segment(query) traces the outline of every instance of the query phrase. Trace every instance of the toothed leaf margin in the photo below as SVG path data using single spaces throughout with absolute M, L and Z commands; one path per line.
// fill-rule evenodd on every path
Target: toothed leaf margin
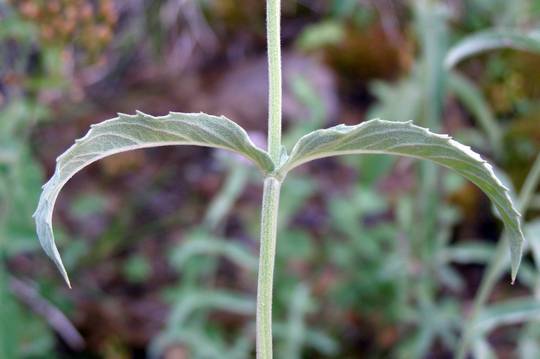
M 410 122 L 395 122 L 376 119 L 354 126 L 340 125 L 332 128 L 315 131 L 302 137 L 294 147 L 288 159 L 278 170 L 282 178 L 295 167 L 312 160 L 330 156 L 352 154 L 390 154 L 425 159 L 454 170 L 478 186 L 490 199 L 496 208 L 500 217 L 504 223 L 510 238 L 510 244 L 512 263 L 512 281 L 515 279 L 520 262 L 524 237 L 521 227 L 520 215 L 513 205 L 507 189 L 496 176 L 491 166 L 469 147 L 459 143 L 448 136 L 435 134 L 424 128 L 415 125 Z
M 136 115 L 129 115 L 121 114 L 117 117 L 92 126 L 90 130 L 84 137 L 80 139 L 58 158 L 55 171 L 51 179 L 45 184 L 34 216 L 39 240 L 46 254 L 54 261 L 68 285 L 70 285 L 68 277 L 55 243 L 52 226 L 52 216 L 55 203 L 61 189 L 70 178 L 83 168 L 100 159 L 118 153 L 137 149 L 173 145 L 194 145 L 226 149 L 240 154 L 250 159 L 265 173 L 273 172 L 274 164 L 266 152 L 256 147 L 242 128 L 227 118 L 208 115 L 203 113 L 171 113 L 164 116 L 154 117 L 138 111 Z

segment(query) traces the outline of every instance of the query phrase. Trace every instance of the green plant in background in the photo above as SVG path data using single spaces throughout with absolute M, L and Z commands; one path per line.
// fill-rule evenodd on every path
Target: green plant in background
M 219 325 L 208 320 L 211 310 L 220 310 L 241 315 L 250 315 L 255 308 L 255 302 L 252 297 L 234 291 L 209 288 L 216 279 L 216 272 L 219 256 L 255 275 L 257 268 L 257 256 L 249 251 L 240 243 L 222 238 L 221 224 L 248 181 L 259 180 L 250 176 L 243 163 L 231 161 L 230 157 L 221 156 L 222 162 L 226 165 L 228 174 L 222 189 L 212 200 L 204 217 L 200 228 L 188 234 L 186 239 L 174 249 L 170 257 L 170 263 L 183 277 L 180 285 L 165 292 L 172 305 L 171 314 L 164 329 L 153 341 L 150 347 L 150 355 L 158 357 L 174 344 L 186 347 L 191 356 L 209 358 L 247 358 L 253 349 L 253 344 L 249 338 L 251 323 L 242 327 L 231 345 L 227 345 L 227 335 Z M 288 310 L 285 321 L 275 323 L 274 330 L 281 356 L 293 359 L 301 358 L 300 354 L 304 348 L 310 348 L 325 354 L 332 354 L 336 352 L 336 343 L 325 333 L 305 323 L 305 314 L 313 308 L 307 285 L 294 283 L 293 289 L 283 288 L 277 290 L 282 293 L 291 293 L 291 297 L 284 300 Z M 293 234 L 284 239 L 293 246 L 297 258 L 302 255 Z M 290 190 L 285 190 L 285 196 L 289 195 L 299 203 L 298 192 L 302 193 L 302 187 L 294 186 L 295 194 Z M 291 250 L 278 252 L 278 261 L 285 262 L 283 255 L 291 256 Z M 286 286 L 284 278 L 277 276 L 276 285 Z
M 397 87 L 378 82 L 371 88 L 380 101 L 372 110 L 372 115 L 397 120 L 416 120 L 423 115 L 432 118 L 435 125 L 442 122 L 441 112 L 442 102 L 450 93 L 455 95 L 478 123 L 482 133 L 471 137 L 477 146 L 486 151 L 491 150 L 496 159 L 501 160 L 505 155 L 502 139 L 506 130 L 496 119 L 481 91 L 468 79 L 452 69 L 457 63 L 466 58 L 490 50 L 506 48 L 538 52 L 540 43 L 537 30 L 518 30 L 517 23 L 508 24 L 508 14 L 515 14 L 514 10 L 526 2 L 498 4 L 508 9 L 500 13 L 506 18 L 503 26 L 487 30 L 465 37 L 450 49 L 446 47 L 449 35 L 447 11 L 436 2 L 430 4 L 417 2 L 423 6 L 416 6 L 416 24 L 421 46 L 422 61 L 416 62 L 409 76 L 399 82 Z M 519 322 L 536 318 L 534 310 L 538 309 L 538 300 L 533 298 L 520 298 L 514 303 L 500 303 L 491 308 L 484 308 L 489 295 L 495 284 L 508 267 L 507 246 L 504 236 L 495 248 L 479 243 L 449 245 L 449 231 L 445 239 L 427 257 L 430 263 L 423 264 L 440 275 L 440 280 L 446 287 L 460 289 L 462 280 L 449 263 L 490 263 L 483 279 L 469 320 L 462 323 L 457 310 L 453 315 L 452 323 L 442 329 L 436 322 L 437 315 L 444 310 L 429 311 L 434 314 L 425 316 L 426 334 L 435 332 L 438 327 L 451 338 L 457 330 L 464 332 L 460 344 L 455 337 L 449 341 L 442 338 L 447 347 L 451 349 L 458 348 L 458 357 L 464 356 L 468 345 L 472 346 L 477 357 L 485 357 L 491 350 L 485 338 L 488 332 L 474 329 L 480 317 L 489 324 L 490 330 L 499 325 Z M 532 197 L 532 193 L 522 194 L 536 187 L 534 165 L 519 197 Z M 430 346 L 424 339 L 423 351 L 408 352 L 408 356 L 423 357 Z M 524 270 L 521 277 L 528 277 L 529 270 Z M 433 301 L 434 294 L 422 297 Z M 531 335 L 522 335 L 531 344 Z M 535 281 L 522 279 L 525 284 Z M 523 213 L 527 207 L 520 207 Z
M 257 166 L 264 177 L 256 312 L 256 335 L 257 355 L 259 359 L 272 358 L 272 298 L 279 200 L 282 183 L 290 172 L 300 165 L 319 158 L 350 154 L 389 154 L 429 160 L 435 163 L 452 169 L 481 188 L 492 201 L 506 227 L 511 246 L 512 280 L 515 280 L 520 262 L 523 237 L 518 213 L 513 207 L 508 191 L 496 177 L 489 164 L 469 148 L 443 135 L 437 135 L 424 128 L 405 122 L 401 123 L 375 119 L 353 126 L 341 125 L 327 129 L 314 131 L 300 138 L 289 153 L 282 145 L 281 130 L 281 98 L 282 94 L 280 28 L 280 0 L 267 0 L 267 11 L 269 88 L 268 151 L 256 147 L 243 129 L 227 118 L 201 114 L 171 113 L 165 116 L 155 117 L 138 112 L 133 116 L 121 114 L 116 118 L 94 125 L 85 137 L 79 140 L 58 159 L 54 175 L 44 187 L 35 215 L 37 231 L 42 247 L 55 263 L 69 286 L 69 279 L 55 244 L 52 229 L 52 215 L 55 202 L 61 189 L 70 178 L 87 165 L 107 156 L 126 151 L 143 148 L 172 145 L 194 145 L 226 149 L 244 156 Z M 300 286 L 296 291 L 291 305 L 306 301 L 306 290 Z M 208 306 L 230 306 L 228 297 L 216 297 L 215 301 L 209 301 Z M 296 339 L 284 348 L 284 353 L 297 353 L 299 343 Z M 301 327 L 301 316 L 290 320 L 290 333 Z M 436 104 L 428 113 L 435 118 L 439 110 Z M 252 307 L 246 306 L 242 310 L 249 312 Z M 281 332 L 279 324 L 276 328 L 276 335 Z
M 249 323 L 235 332 L 237 339 L 228 345 L 231 334 L 230 329 L 224 330 L 219 323 L 207 320 L 212 310 L 218 310 L 241 315 L 251 315 L 256 305 L 252 297 L 233 291 L 211 288 L 218 281 L 217 270 L 222 259 L 234 264 L 256 278 L 257 256 L 246 248 L 245 244 L 226 239 L 224 233 L 224 222 L 246 186 L 252 183 L 259 183 L 260 177 L 247 169 L 245 165 L 234 157 L 222 152 L 217 152 L 217 158 L 227 175 L 222 187 L 209 204 L 200 227 L 186 235 L 185 239 L 171 251 L 170 265 L 183 275 L 180 285 L 166 290 L 165 295 L 172 308 L 166 326 L 150 344 L 150 355 L 158 357 L 174 346 L 185 347 L 193 357 L 218 358 L 225 356 L 232 358 L 247 358 L 253 350 L 253 342 L 248 338 L 253 326 Z M 338 349 L 336 342 L 325 332 L 312 325 L 308 325 L 306 316 L 316 308 L 318 303 L 310 294 L 309 284 L 298 284 L 299 278 L 291 278 L 290 273 L 277 273 L 275 283 L 281 305 L 274 309 L 274 318 L 283 316 L 286 320 L 274 322 L 274 332 L 279 356 L 295 359 L 300 359 L 302 352 L 308 349 L 327 355 L 334 355 Z M 283 143 L 292 144 L 303 134 L 320 125 L 325 117 L 325 110 L 308 79 L 298 76 L 289 83 L 297 99 L 309 109 L 309 119 L 299 119 L 283 138 Z M 305 178 L 289 178 L 283 192 L 279 223 L 279 227 L 284 228 L 307 197 L 314 193 L 314 185 Z M 285 266 L 291 260 L 309 260 L 314 249 L 308 234 L 299 230 L 289 230 L 282 233 L 282 245 L 278 248 L 276 260 L 280 267 Z
M 49 283 L 41 278 L 36 282 L 21 278 L 9 270 L 10 259 L 18 255 L 27 254 L 39 249 L 35 244 L 35 228 L 31 218 L 33 207 L 32 203 L 38 200 L 43 179 L 43 171 L 33 152 L 31 137 L 32 131 L 37 124 L 47 119 L 49 114 L 47 108 L 38 99 L 45 91 L 54 91 L 62 88 L 65 84 L 60 75 L 61 64 L 60 55 L 56 48 L 44 46 L 39 52 L 33 45 L 39 34 L 35 26 L 25 21 L 11 8 L 4 3 L 0 3 L 0 16 L 2 24 L 0 28 L 0 78 L 2 82 L 6 79 L 18 79 L 10 86 L 2 84 L 0 92 L 0 299 L 2 306 L 0 326 L 0 358 L 31 357 L 38 355 L 45 358 L 52 357 L 54 346 L 54 331 L 64 339 L 68 345 L 80 349 L 84 342 L 72 325 L 57 307 L 42 292 Z
M 221 223 L 247 183 L 249 173 L 244 165 L 236 162 L 226 156 L 221 156 L 228 173 L 224 185 L 209 205 L 200 228 L 188 234 L 186 239 L 174 249 L 169 259 L 173 268 L 183 275 L 181 284 L 167 291 L 166 295 L 172 303 L 172 309 L 165 328 L 152 342 L 150 352 L 152 356 L 158 357 L 173 343 L 185 346 L 194 357 L 217 358 L 224 356 L 240 359 L 246 357 L 251 349 L 250 343 L 246 336 L 238 335 L 238 339 L 229 347 L 220 328 L 207 319 L 211 309 L 220 309 L 232 313 L 248 315 L 254 310 L 255 304 L 252 298 L 236 291 L 205 288 L 215 280 L 219 257 L 225 258 L 243 268 L 255 271 L 258 260 L 241 244 L 222 238 Z
M 495 304 L 486 308 L 487 300 L 497 281 L 507 268 L 508 262 L 506 254 L 507 238 L 503 236 L 499 241 L 489 262 L 476 296 L 470 316 L 463 329 L 461 341 L 458 347 L 457 358 L 465 358 L 469 346 L 472 345 L 476 355 L 483 357 L 493 357 L 494 354 L 485 340 L 487 333 L 502 324 L 518 323 L 533 320 L 538 317 L 539 310 L 537 290 L 538 286 L 537 280 L 527 281 L 533 292 L 532 298 L 521 298 Z M 507 48 L 540 53 L 540 34 L 538 30 L 524 32 L 511 29 L 491 29 L 465 38 L 448 51 L 445 61 L 446 67 L 450 69 L 466 58 L 488 50 Z M 453 84 L 456 91 L 475 112 L 496 154 L 501 155 L 502 148 L 501 139 L 503 131 L 495 121 L 481 94 L 472 85 L 458 75 L 453 73 Z M 535 191 L 540 181 L 540 154 L 536 159 L 528 175 L 518 196 L 514 195 L 520 212 L 525 214 L 529 208 Z M 535 221 L 531 224 L 525 224 L 526 231 L 532 235 L 530 247 L 533 253 L 534 260 L 538 270 L 538 244 Z M 533 332 L 534 324 L 530 324 L 525 331 L 525 338 Z M 522 356 L 529 357 L 525 352 L 522 345 Z M 534 350 L 538 353 L 537 345 Z

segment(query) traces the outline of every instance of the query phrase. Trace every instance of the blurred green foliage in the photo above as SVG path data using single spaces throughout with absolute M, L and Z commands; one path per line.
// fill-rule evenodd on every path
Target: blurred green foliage
M 102 14 L 86 26 L 45 41 L 43 29 L 50 25 L 62 32 L 62 23 L 52 23 L 54 15 L 34 18 L 25 1 L 0 2 L 0 358 L 97 357 L 130 357 L 131 348 L 143 346 L 143 352 L 156 357 L 176 353 L 192 358 L 248 358 L 253 352 L 258 213 L 252 200 L 254 174 L 229 159 L 224 167 L 212 168 L 213 160 L 192 165 L 223 179 L 198 191 L 211 194 L 184 198 L 181 208 L 139 222 L 155 197 L 169 193 L 162 186 L 173 173 L 158 168 L 155 187 L 122 197 L 125 204 L 118 206 L 108 193 L 85 187 L 69 208 L 70 216 L 60 219 L 67 234 L 77 233 L 71 227 L 112 217 L 99 229 L 64 247 L 67 266 L 89 283 L 90 290 L 67 295 L 46 267 L 24 269 L 38 246 L 31 217 L 48 164 L 34 138 L 62 112 L 51 99 L 69 98 L 76 87 L 75 74 L 65 70 L 74 63 L 88 70 L 104 51 L 111 51 L 109 67 L 102 75 L 114 89 L 126 62 L 161 63 L 168 58 L 185 53 L 211 68 L 224 59 L 234 62 L 240 52 L 259 52 L 263 17 L 244 12 L 251 4 L 256 14 L 262 7 L 261 2 L 246 1 L 246 7 L 231 0 L 189 2 L 184 9 L 172 1 L 125 2 L 107 10 L 105 2 L 81 1 L 81 5 L 97 3 L 91 10 Z M 482 197 L 471 186 L 446 171 L 382 156 L 319 161 L 295 176 L 283 187 L 276 278 L 275 338 L 279 358 L 392 357 L 410 358 L 445 357 L 457 349 L 483 272 L 495 254 L 499 230 Z M 494 161 L 517 188 L 521 188 L 540 149 L 538 86 L 538 56 L 505 50 L 473 57 L 451 71 L 444 68 L 444 59 L 450 46 L 468 34 L 494 27 L 533 29 L 539 25 L 540 8 L 537 1 L 456 1 L 456 8 L 443 1 L 394 2 L 334 0 L 286 4 L 284 25 L 292 24 L 284 43 L 287 49 L 323 58 L 338 78 L 343 120 L 359 122 L 363 115 L 397 121 L 412 121 L 447 130 Z M 503 276 L 508 265 L 498 270 L 488 304 L 481 307 L 474 321 L 477 331 L 469 346 L 477 358 L 488 358 L 497 354 L 528 359 L 538 357 L 540 332 L 537 323 L 522 324 L 538 317 L 539 299 L 538 198 L 534 197 L 525 218 L 530 251 L 516 286 L 509 288 Z M 85 353 L 65 346 L 66 342 L 43 315 L 38 315 L 13 292 L 10 282 L 21 278 L 45 300 L 75 319 L 88 333 L 97 329 L 84 325 L 93 314 L 81 314 L 89 300 L 106 307 L 115 300 L 112 288 L 121 287 L 137 302 L 141 290 L 155 289 L 153 301 L 167 303 L 163 322 L 140 344 L 111 324 L 106 339 L 90 344 Z M 308 118 L 290 120 L 284 142 L 288 147 L 309 130 L 327 125 L 327 111 L 309 79 L 299 76 L 291 80 L 293 97 L 308 110 Z M 110 280 L 100 287 L 84 270 L 105 263 L 99 275 L 108 278 L 118 271 L 120 279 Z M 338 190 L 322 195 L 321 168 L 327 169 Z M 146 237 L 166 244 L 163 257 L 153 258 Z M 172 245 L 159 238 L 168 228 L 182 226 Z M 223 52 L 226 35 L 240 44 Z M 350 81 L 361 73 L 369 84 Z M 143 52 L 150 51 L 155 60 L 146 60 Z M 197 172 L 189 166 L 186 177 Z M 103 42 L 92 42 L 98 34 Z M 67 7 L 57 13 L 67 15 Z

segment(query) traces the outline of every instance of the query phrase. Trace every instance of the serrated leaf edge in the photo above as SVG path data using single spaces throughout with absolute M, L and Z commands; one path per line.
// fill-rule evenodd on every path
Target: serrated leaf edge
M 412 121 L 400 122 L 382 120 L 378 118 L 363 122 L 357 125 L 349 125 L 341 124 L 330 128 L 317 130 L 311 132 L 301 137 L 294 146 L 286 162 L 281 165 L 277 172 L 280 173 L 280 177 L 285 178 L 288 173 L 295 168 L 310 161 L 322 158 L 340 155 L 357 154 L 370 154 L 368 153 L 380 154 L 382 151 L 357 150 L 328 152 L 323 155 L 308 156 L 303 158 L 297 159 L 297 153 L 301 147 L 302 143 L 318 132 L 322 134 L 351 135 L 355 132 L 360 130 L 374 122 L 396 126 L 403 126 L 404 129 L 410 128 L 424 132 L 426 136 L 438 138 L 447 142 L 451 146 L 456 148 L 486 169 L 497 186 L 503 189 L 504 196 L 511 205 L 510 212 L 517 218 L 518 226 L 514 228 L 520 239 L 518 254 L 511 246 L 512 256 L 516 261 L 512 260 L 512 268 L 511 273 L 512 283 L 514 283 L 521 260 L 522 247 L 524 236 L 520 221 L 521 215 L 512 202 L 509 188 L 502 183 L 496 176 L 492 166 L 477 153 L 472 150 L 470 146 L 465 145 L 453 139 L 450 135 L 433 133 L 429 129 L 415 125 Z M 384 151 L 385 154 L 400 156 L 405 156 L 400 152 Z M 406 155 L 408 157 L 427 160 L 420 156 Z
M 141 145 L 125 146 L 121 151 L 113 150 L 107 151 L 96 157 L 91 161 L 75 168 L 70 175 L 59 181 L 58 177 L 60 174 L 62 163 L 73 149 L 82 142 L 91 138 L 96 128 L 103 127 L 110 123 L 119 119 L 123 119 L 131 121 L 137 120 L 139 116 L 156 120 L 166 119 L 173 115 L 190 116 L 194 117 L 203 115 L 222 119 L 236 127 L 243 139 L 263 160 L 259 161 L 243 152 L 222 146 L 217 145 L 209 147 L 208 143 L 193 141 L 187 145 L 198 145 L 206 147 L 220 148 L 232 151 L 244 156 L 250 160 L 265 174 L 272 172 L 275 166 L 267 152 L 259 148 L 253 143 L 245 130 L 237 124 L 224 116 L 218 116 L 208 115 L 202 112 L 196 113 L 190 113 L 170 112 L 166 115 L 160 116 L 152 116 L 137 110 L 135 116 L 118 112 L 117 117 L 103 121 L 99 123 L 90 125 L 90 130 L 82 137 L 78 139 L 56 159 L 56 165 L 54 174 L 42 187 L 42 191 L 37 208 L 32 217 L 35 219 L 38 237 L 41 245 L 46 254 L 51 258 L 56 265 L 67 285 L 71 288 L 71 284 L 68 275 L 57 248 L 54 240 L 52 220 L 55 202 L 61 190 L 64 186 L 74 175 L 87 166 L 106 157 L 131 150 L 165 146 L 178 145 L 178 141 L 149 142 Z M 55 190 L 51 191 L 47 191 L 49 187 L 54 185 Z M 46 237 L 50 235 L 51 243 L 47 242 Z M 41 214 L 45 211 L 45 215 Z

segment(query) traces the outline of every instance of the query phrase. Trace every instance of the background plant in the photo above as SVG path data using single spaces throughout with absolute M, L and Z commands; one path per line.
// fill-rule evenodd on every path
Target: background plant
M 509 238 L 512 267 L 512 281 L 516 277 L 521 255 L 523 236 L 521 231 L 518 212 L 514 208 L 506 189 L 499 181 L 488 164 L 468 148 L 445 136 L 438 136 L 423 128 L 406 123 L 402 124 L 377 119 L 354 126 L 340 125 L 327 130 L 316 130 L 300 138 L 289 154 L 281 146 L 282 118 L 282 86 L 280 30 L 281 5 L 279 0 L 268 0 L 267 5 L 267 34 L 269 87 L 268 152 L 261 151 L 250 140 L 244 130 L 227 118 L 198 114 L 173 113 L 157 118 L 138 112 L 136 116 L 121 115 L 95 126 L 58 159 L 54 175 L 44 187 L 35 215 L 37 231 L 41 244 L 47 255 L 55 262 L 69 287 L 70 282 L 54 241 L 52 230 L 52 213 L 56 199 L 64 184 L 75 174 L 89 164 L 112 154 L 140 148 L 182 144 L 224 148 L 243 155 L 257 166 L 265 176 L 263 193 L 256 312 L 256 330 L 257 358 L 273 358 L 272 312 L 273 286 L 279 201 L 281 184 L 290 170 L 312 160 L 342 154 L 358 154 L 369 153 L 394 154 L 429 160 L 454 170 L 478 185 L 490 198 L 506 226 Z M 431 183 L 432 171 L 422 166 L 425 185 Z M 427 114 L 430 124 L 437 115 L 437 108 L 428 108 Z M 426 207 L 431 207 L 428 198 Z M 434 90 L 439 90 L 439 86 L 434 86 Z
M 422 348 L 432 356 L 449 354 L 438 338 L 425 345 L 425 333 L 438 324 L 448 323 L 445 332 L 457 338 L 459 330 L 450 319 L 466 315 L 483 261 L 489 257 L 489 246 L 468 246 L 470 236 L 487 245 L 498 234 L 488 208 L 467 183 L 444 171 L 439 174 L 446 190 L 440 194 L 441 203 L 453 207 L 437 224 L 448 226 L 449 242 L 434 246 L 420 240 L 411 253 L 405 245 L 419 221 L 409 211 L 418 202 L 410 192 L 415 189 L 414 162 L 383 157 L 360 157 L 322 160 L 305 166 L 285 183 L 282 201 L 292 202 L 278 250 L 301 247 L 305 257 L 286 256 L 276 275 L 275 320 L 286 317 L 285 299 L 297 278 L 310 286 L 317 310 L 304 316 L 309 324 L 324 322 L 324 330 L 334 338 L 339 351 L 328 355 L 305 346 L 300 355 L 311 357 L 358 357 L 357 343 L 363 343 L 363 354 L 378 356 L 389 355 L 393 350 Z M 164 254 L 183 242 L 184 234 L 194 229 L 203 217 L 205 206 L 222 182 L 223 165 L 206 151 L 187 147 L 178 151 L 171 148 L 141 152 L 102 161 L 74 178 L 59 201 L 58 220 L 77 241 L 61 241 L 67 267 L 86 283 L 65 294 L 61 286 L 53 286 L 58 298 L 69 298 L 75 306 L 67 311 L 87 338 L 88 352 L 117 356 L 143 353 L 146 341 L 153 336 L 167 312 L 157 294 L 182 281 L 183 275 L 167 265 Z M 264 24 L 264 6 L 252 4 L 259 17 L 247 16 L 222 2 L 197 3 L 210 32 L 204 31 L 204 23 L 190 22 L 188 26 L 183 15 L 193 11 L 190 3 L 177 12 L 168 4 L 138 7 L 129 2 L 117 8 L 121 19 L 97 84 L 85 86 L 84 102 L 78 102 L 77 112 L 69 111 L 69 105 L 51 108 L 55 120 L 32 130 L 35 147 L 51 136 L 56 139 L 34 152 L 49 174 L 54 157 L 92 122 L 109 116 L 111 110 L 133 113 L 136 108 L 155 113 L 175 108 L 226 114 L 251 130 L 263 130 L 264 123 L 254 124 L 244 114 L 236 112 L 234 95 L 223 105 L 223 95 L 193 83 L 223 85 L 221 72 L 236 72 L 262 53 L 260 37 Z M 409 4 L 377 7 L 369 2 L 336 3 L 284 4 L 285 88 L 285 119 L 288 132 L 297 123 L 308 129 L 322 127 L 303 120 L 309 112 L 291 114 L 288 102 L 288 54 L 306 52 L 323 59 L 337 80 L 339 114 L 312 72 L 307 78 L 318 103 L 324 105 L 326 127 L 340 121 L 353 124 L 363 117 L 367 106 L 374 103 L 365 84 L 372 79 L 393 79 L 404 76 L 418 53 Z M 526 60 L 534 64 L 534 57 L 521 52 L 498 51 L 476 57 L 460 65 L 459 72 L 479 88 L 506 134 L 502 145 L 508 159 L 498 158 L 495 162 L 506 170 L 518 188 L 536 153 L 534 137 L 534 89 L 530 87 L 534 71 L 524 72 Z M 370 244 L 359 239 L 355 242 L 369 247 L 354 252 L 343 230 L 327 218 L 331 202 L 362 192 L 385 203 L 365 212 L 344 199 L 333 213 L 351 211 L 349 226 L 362 225 L 365 234 L 375 225 L 387 228 L 376 235 L 385 254 L 391 249 L 386 243 L 400 243 L 397 255 L 371 259 L 370 264 L 382 270 L 380 280 L 372 281 L 373 287 L 347 286 L 347 262 L 340 260 L 342 270 L 336 270 L 329 252 L 358 253 L 348 261 L 365 260 Z M 481 2 L 467 2 L 466 10 L 450 4 L 449 44 L 462 35 L 498 24 L 511 25 L 508 14 L 517 14 L 519 25 L 530 29 L 536 15 L 519 5 L 509 11 L 503 3 L 487 6 Z M 223 236 L 238 243 L 256 258 L 258 187 L 251 180 L 223 221 Z M 492 159 L 491 150 L 474 125 L 474 120 L 449 94 L 444 101 L 444 129 Z M 419 256 L 429 248 L 438 258 L 421 278 L 436 289 L 431 292 L 438 307 L 425 317 L 417 314 L 426 312 L 425 292 L 404 286 L 394 307 L 373 299 L 376 287 L 383 298 L 389 298 L 388 283 L 418 282 Z M 217 256 L 216 281 L 210 280 L 206 288 L 234 288 L 252 297 L 253 276 L 243 276 L 244 270 Z M 209 308 L 212 323 L 222 331 L 201 328 L 206 347 L 218 342 L 233 343 L 227 334 L 252 318 Z M 341 32 L 318 48 L 300 48 L 297 40 L 303 25 L 314 25 L 328 21 Z M 488 343 L 499 355 L 510 349 L 509 335 L 516 332 L 514 327 L 499 329 L 487 337 Z M 18 255 L 10 259 L 10 272 L 42 282 L 22 266 L 25 256 Z M 524 287 L 508 287 L 504 276 L 492 298 L 515 297 Z M 401 259 L 409 270 L 394 278 L 384 259 Z M 100 318 L 115 328 L 115 335 L 96 336 L 104 332 L 93 325 L 90 318 Z M 173 340 L 164 351 L 166 355 L 188 350 Z M 179 14 L 173 22 L 160 16 L 160 6 L 167 6 L 166 13 Z M 353 298 L 373 304 L 370 311 L 362 312 Z M 167 73 L 166 79 L 178 78 L 172 92 L 161 74 Z M 260 108 L 249 89 L 249 109 Z M 229 76 L 252 90 L 246 79 Z M 291 146 L 303 132 L 297 132 L 286 145 Z M 380 31 L 380 14 L 385 14 L 384 31 Z M 221 45 L 211 47 L 212 33 Z M 138 322 L 138 335 L 128 328 Z M 43 277 L 52 278 L 46 265 Z M 470 212 L 471 205 L 486 209 Z M 165 301 L 174 305 L 175 295 Z M 296 194 L 301 201 L 288 200 Z M 276 334 L 276 346 L 283 340 Z M 42 263 L 38 255 L 32 263 Z M 50 291 L 40 293 L 50 299 Z M 535 216 L 533 199 L 531 217 Z

